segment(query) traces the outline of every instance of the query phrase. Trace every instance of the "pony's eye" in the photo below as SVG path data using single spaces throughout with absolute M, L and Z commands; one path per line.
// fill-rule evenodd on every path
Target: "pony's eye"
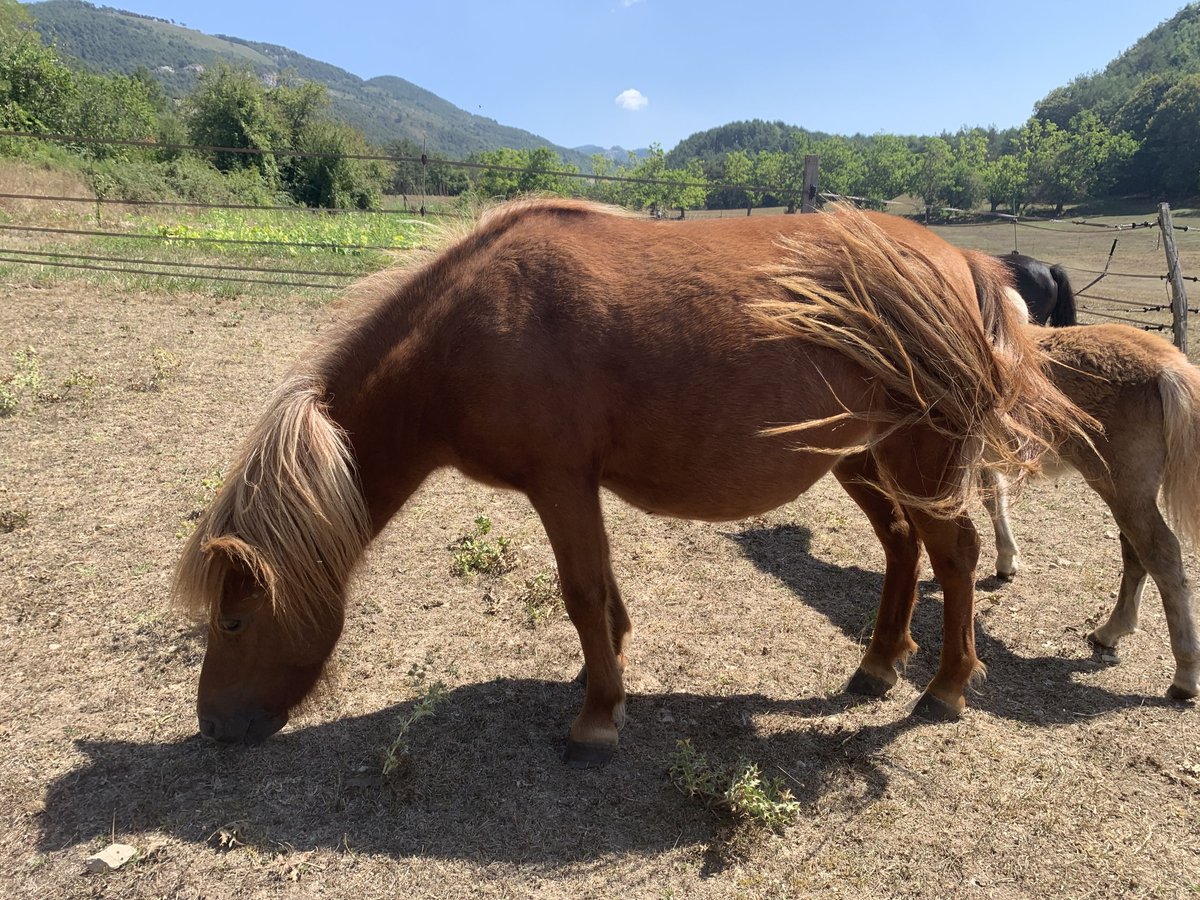
M 239 619 L 221 619 L 218 624 L 220 630 L 225 633 L 230 634 L 235 634 L 241 631 L 243 627 L 243 620 Z

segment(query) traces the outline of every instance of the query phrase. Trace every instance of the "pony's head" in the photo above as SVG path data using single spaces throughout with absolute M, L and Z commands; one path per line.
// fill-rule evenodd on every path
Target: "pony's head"
M 207 618 L 208 640 L 198 692 L 199 727 L 204 735 L 221 741 L 259 743 L 284 726 L 290 713 L 316 686 L 342 629 L 345 585 L 372 534 L 345 434 L 327 415 L 320 389 L 312 379 L 300 377 L 285 383 L 184 548 L 175 575 L 174 593 L 194 614 Z

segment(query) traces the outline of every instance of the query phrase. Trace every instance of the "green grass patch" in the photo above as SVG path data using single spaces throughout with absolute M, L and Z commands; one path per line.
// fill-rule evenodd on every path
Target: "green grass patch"
M 504 537 L 489 538 L 493 523 L 485 516 L 480 516 L 475 519 L 473 532 L 463 535 L 447 547 L 452 553 L 451 572 L 460 577 L 471 575 L 502 575 L 514 569 L 518 562 L 517 552 L 511 547 L 511 541 Z
M 733 768 L 720 768 L 713 765 L 686 740 L 677 741 L 677 749 L 671 760 L 669 776 L 673 784 L 687 796 L 698 800 L 707 808 L 728 817 L 737 823 L 777 832 L 795 821 L 802 808 L 780 779 L 764 779 L 757 764 L 743 761 Z

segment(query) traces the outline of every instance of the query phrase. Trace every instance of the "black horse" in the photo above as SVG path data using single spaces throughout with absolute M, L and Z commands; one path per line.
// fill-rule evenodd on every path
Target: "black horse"
M 996 257 L 1009 268 L 1013 276 L 1016 288 L 1028 307 L 1031 320 L 1041 325 L 1062 326 L 1077 325 L 1074 294 L 1066 272 L 1060 265 L 1052 265 L 1030 257 L 1014 252 Z

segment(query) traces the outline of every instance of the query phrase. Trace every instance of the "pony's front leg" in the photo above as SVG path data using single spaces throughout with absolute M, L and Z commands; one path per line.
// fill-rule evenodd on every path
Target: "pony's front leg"
M 913 716 L 936 720 L 956 719 L 965 707 L 965 688 L 972 678 L 985 672 L 976 655 L 974 632 L 974 595 L 979 546 L 978 534 L 969 516 L 964 513 L 950 519 L 941 519 L 911 508 L 909 513 L 928 552 L 934 573 L 942 587 L 944 608 L 943 643 L 938 671 L 913 709 Z
M 901 506 L 877 487 L 879 474 L 873 459 L 866 453 L 839 461 L 833 471 L 847 493 L 867 516 L 884 550 L 886 562 L 883 590 L 869 646 L 859 666 L 844 689 L 851 693 L 879 697 L 884 696 L 898 680 L 896 665 L 903 664 L 918 647 L 911 637 L 910 624 L 916 600 L 921 548 L 913 524 Z
M 995 537 L 996 553 L 996 576 L 1009 581 L 1014 578 L 1019 568 L 1020 554 L 1011 529 L 1008 517 L 1008 485 L 1006 477 L 992 469 L 985 468 L 980 470 L 980 479 L 982 486 L 982 500 L 992 522 Z
M 618 730 L 625 722 L 625 695 L 622 679 L 625 640 L 629 630 L 629 622 L 615 585 L 597 487 L 594 483 L 568 488 L 559 487 L 530 492 L 530 499 L 539 514 L 555 554 L 567 614 L 579 633 L 586 675 L 586 692 L 583 707 L 570 727 L 564 761 L 575 767 L 599 766 L 611 758 L 618 745 Z

